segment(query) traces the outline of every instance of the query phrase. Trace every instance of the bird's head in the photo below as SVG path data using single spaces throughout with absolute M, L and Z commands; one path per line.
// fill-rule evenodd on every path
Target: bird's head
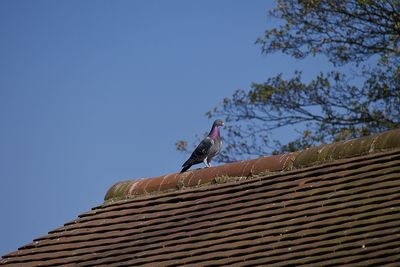
M 213 126 L 214 127 L 219 127 L 217 128 L 224 126 L 224 122 L 222 120 L 218 119 L 214 121 Z

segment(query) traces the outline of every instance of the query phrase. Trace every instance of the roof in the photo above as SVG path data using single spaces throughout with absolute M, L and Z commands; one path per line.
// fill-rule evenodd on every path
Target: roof
M 173 174 L 147 179 L 127 181 L 116 184 L 108 191 L 104 203 L 63 226 L 3 257 L 1 264 L 13 266 L 130 266 L 218 266 L 223 265 L 246 266 L 256 265 L 295 266 L 301 265 L 340 266 L 352 264 L 368 266 L 394 266 L 400 262 L 400 179 L 400 129 L 376 135 L 313 148 L 300 152 L 278 156 L 266 157 L 251 161 L 244 161 L 207 169 L 197 170 L 183 174 Z

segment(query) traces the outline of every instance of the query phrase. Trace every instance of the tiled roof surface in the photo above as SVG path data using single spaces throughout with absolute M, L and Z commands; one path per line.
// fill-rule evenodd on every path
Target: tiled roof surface
M 144 194 L 116 201 L 111 198 L 102 205 L 27 245 L 3 257 L 2 263 L 11 266 L 58 266 L 64 264 L 68 266 L 202 266 L 252 266 L 256 265 L 279 266 L 342 266 L 346 265 L 379 266 L 400 266 L 400 147 L 393 147 L 388 150 L 328 161 L 320 161 L 313 166 L 273 173 L 261 172 L 253 177 L 240 178 L 218 183 L 150 194 Z

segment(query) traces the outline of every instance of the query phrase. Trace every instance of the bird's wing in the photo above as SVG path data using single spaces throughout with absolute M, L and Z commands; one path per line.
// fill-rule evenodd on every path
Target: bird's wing
M 184 166 L 189 164 L 191 165 L 196 164 L 201 162 L 207 157 L 209 152 L 215 141 L 209 137 L 205 137 L 207 138 L 203 139 L 193 152 L 188 160 L 182 165 Z

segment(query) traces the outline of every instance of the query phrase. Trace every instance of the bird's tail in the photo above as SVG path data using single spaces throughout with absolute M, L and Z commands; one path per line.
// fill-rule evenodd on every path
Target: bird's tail
M 182 173 L 188 170 L 193 164 L 192 160 L 191 159 L 190 157 L 186 162 L 184 162 L 183 166 L 182 164 L 182 169 L 180 173 Z
M 183 165 L 183 167 L 180 173 L 182 173 L 188 170 L 191 166 L 192 165 Z

